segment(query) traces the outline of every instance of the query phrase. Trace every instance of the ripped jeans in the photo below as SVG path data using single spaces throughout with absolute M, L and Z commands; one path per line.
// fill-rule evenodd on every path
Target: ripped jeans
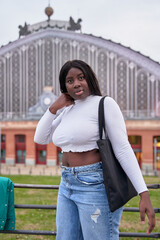
M 62 166 L 62 176 L 60 185 L 59 190 L 57 208 L 56 225 L 57 223 L 57 235 L 56 240 L 115 240 L 119 239 L 119 226 L 123 208 L 121 208 L 112 213 L 110 211 L 107 198 L 103 181 L 103 177 L 102 166 L 100 162 L 95 164 L 88 165 L 77 167 L 68 167 Z

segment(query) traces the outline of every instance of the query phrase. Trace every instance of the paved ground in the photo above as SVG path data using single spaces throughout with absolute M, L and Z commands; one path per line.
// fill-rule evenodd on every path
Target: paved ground
M 27 166 L 23 164 L 19 164 L 13 165 L 15 166 L 9 165 L 1 164 L 0 169 L 0 174 L 11 175 L 39 175 L 50 176 L 61 175 L 60 168 L 59 166 L 49 166 L 41 165 L 31 166 Z

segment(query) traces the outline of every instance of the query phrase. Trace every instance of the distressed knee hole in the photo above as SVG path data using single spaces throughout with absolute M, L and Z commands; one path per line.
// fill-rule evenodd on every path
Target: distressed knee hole
M 96 209 L 96 210 L 91 216 L 91 218 L 96 224 L 97 222 L 98 217 L 102 214 L 101 213 L 100 209 Z

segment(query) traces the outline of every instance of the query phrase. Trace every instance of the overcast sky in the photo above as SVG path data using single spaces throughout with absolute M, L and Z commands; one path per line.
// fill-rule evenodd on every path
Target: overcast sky
M 100 36 L 106 39 L 110 39 L 115 42 L 120 43 L 125 46 L 130 47 L 135 50 L 140 52 L 145 55 L 150 57 L 154 60 L 160 62 L 160 0 L 49 0 L 0 0 L 0 46 L 6 44 L 10 41 L 15 41 L 18 37 L 18 25 L 24 25 L 24 21 L 28 24 L 34 24 L 46 20 L 47 18 L 44 12 L 45 7 L 50 3 L 54 10 L 54 13 L 51 18 L 57 20 L 68 20 L 71 15 L 76 22 L 78 18 L 82 18 L 82 32 L 95 35 L 96 36 Z

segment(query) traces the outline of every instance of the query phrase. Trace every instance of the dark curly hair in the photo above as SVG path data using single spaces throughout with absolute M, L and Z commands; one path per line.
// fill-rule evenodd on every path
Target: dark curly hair
M 91 68 L 88 64 L 81 60 L 74 60 L 70 61 L 67 61 L 62 67 L 59 74 L 59 80 L 61 92 L 66 93 L 67 91 L 65 82 L 66 78 L 66 77 L 68 73 L 71 68 L 76 68 L 80 69 L 83 73 L 88 84 L 89 89 L 92 95 L 97 95 L 101 96 L 102 95 L 100 89 L 97 78 L 95 74 Z

